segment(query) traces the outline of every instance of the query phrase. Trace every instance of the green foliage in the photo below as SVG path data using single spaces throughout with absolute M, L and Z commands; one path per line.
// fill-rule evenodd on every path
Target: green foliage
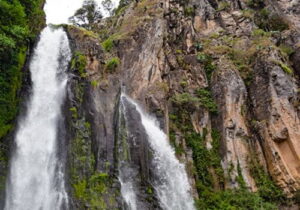
M 213 60 L 211 56 L 207 54 L 203 53 L 198 53 L 196 58 L 197 58 L 198 61 L 204 65 L 204 70 L 205 70 L 208 81 L 212 80 L 211 79 L 212 74 L 215 69 L 216 71 L 216 67 L 213 63 Z
M 273 181 L 270 177 L 265 171 L 264 169 L 259 163 L 257 159 L 257 155 L 256 154 L 252 154 L 252 156 L 250 160 L 250 170 L 251 174 L 255 180 L 256 183 L 258 188 L 258 194 L 265 200 L 269 202 L 278 203 L 284 203 L 286 199 L 285 200 L 284 195 L 281 189 L 275 185 Z
M 84 55 L 80 52 L 76 51 L 78 52 L 75 52 L 71 61 L 71 69 L 72 69 L 78 72 L 81 77 L 85 77 L 86 75 L 85 68 L 87 64 L 87 60 L 85 55 Z
M 254 20 L 258 27 L 266 31 L 283 31 L 289 28 L 289 25 L 287 21 L 280 14 L 274 13 L 270 13 L 267 9 L 263 8 L 265 9 L 260 10 L 255 16 Z
M 97 2 L 94 0 L 84 0 L 82 7 L 75 12 L 74 16 L 70 17 L 69 20 L 71 22 L 75 25 L 88 29 L 93 29 L 98 21 L 103 17 L 100 10 L 99 10 Z
M 13 126 L 13 122 L 18 110 L 18 100 L 17 93 L 21 86 L 22 76 L 21 70 L 25 62 L 27 46 L 39 32 L 44 24 L 44 14 L 41 7 L 43 0 L 2 0 L 0 3 L 0 139 L 8 133 Z M 35 13 L 40 13 L 42 16 L 34 21 L 39 23 L 39 25 L 32 24 L 32 18 Z
M 196 206 L 198 210 L 255 210 L 276 210 L 277 208 L 275 205 L 265 201 L 256 193 L 252 193 L 244 190 L 228 190 L 216 192 L 209 190 L 204 190 L 199 196 L 199 200 L 196 201 Z
M 212 113 L 217 113 L 217 106 L 212 97 L 211 93 L 208 89 L 202 88 L 196 90 L 196 93 L 199 99 L 200 105 L 204 107 Z
M 77 183 L 73 185 L 74 189 L 74 194 L 77 199 L 82 202 L 89 205 L 91 209 L 106 209 L 106 203 L 102 197 L 102 196 L 107 190 L 107 183 L 109 182 L 109 178 L 108 174 L 104 173 L 95 173 L 87 180 L 81 180 L 77 182 Z
M 259 193 L 253 193 L 249 192 L 243 179 L 240 167 L 238 165 L 238 175 L 237 180 L 241 188 L 237 190 L 230 190 L 224 189 L 224 184 L 225 180 L 224 173 L 221 163 L 220 146 L 221 148 L 221 136 L 216 130 L 212 129 L 211 134 L 212 140 L 211 144 L 212 148 L 210 149 L 207 148 L 207 138 L 208 132 L 205 128 L 201 135 L 195 132 L 191 120 L 191 113 L 187 105 L 192 96 L 186 94 L 172 98 L 175 108 L 169 116 L 170 124 L 170 139 L 172 144 L 175 140 L 175 131 L 180 131 L 183 135 L 188 147 L 192 149 L 193 153 L 194 169 L 193 173 L 196 180 L 196 185 L 199 196 L 199 199 L 195 201 L 197 209 L 202 210 L 244 210 L 242 209 L 256 210 L 260 209 L 273 210 L 277 209 L 276 203 L 277 203 L 276 199 L 281 199 L 280 194 L 275 186 L 268 176 L 263 173 L 260 169 L 254 168 L 254 172 L 258 174 L 257 179 L 259 179 L 258 183 L 259 189 Z M 202 89 L 197 90 L 199 97 L 206 98 L 211 102 L 208 90 Z M 175 150 L 177 154 L 182 150 L 180 145 L 175 145 Z M 199 101 L 195 99 L 192 99 L 192 101 Z
M 195 92 L 195 96 L 192 96 L 192 95 L 188 93 L 176 94 L 172 97 L 172 101 L 178 106 L 186 106 L 189 110 L 193 110 L 199 106 L 206 108 L 206 109 L 212 113 L 217 113 L 217 106 L 214 101 L 209 90 L 204 88 L 200 89 L 197 89 Z
M 106 52 L 110 52 L 111 50 L 114 46 L 113 39 L 111 38 L 106 39 L 103 43 L 102 41 L 102 46 Z
M 118 57 L 114 57 L 112 58 L 108 61 L 107 61 L 105 66 L 106 68 L 107 69 L 112 72 L 116 70 L 116 69 L 120 63 L 120 59 Z

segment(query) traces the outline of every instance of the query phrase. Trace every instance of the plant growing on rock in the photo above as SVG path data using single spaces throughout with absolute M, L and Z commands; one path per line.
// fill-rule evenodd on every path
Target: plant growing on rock
M 101 44 L 103 48 L 106 52 L 110 52 L 114 45 L 113 40 L 114 39 L 109 38 L 107 39 L 106 40 L 101 43 L 103 44 Z
M 71 69 L 77 71 L 78 71 L 78 72 L 81 77 L 85 77 L 86 76 L 85 72 L 85 68 L 87 64 L 86 56 L 82 54 L 83 53 L 76 51 L 78 52 L 75 52 L 71 61 Z
M 120 59 L 118 57 L 114 57 L 112 58 L 108 61 L 107 61 L 105 65 L 106 69 L 107 69 L 112 72 L 116 70 L 116 69 L 120 63 Z

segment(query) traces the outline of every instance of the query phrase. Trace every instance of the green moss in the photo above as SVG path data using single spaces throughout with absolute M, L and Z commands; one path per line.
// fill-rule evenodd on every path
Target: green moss
M 111 72 L 114 72 L 119 65 L 120 63 L 120 59 L 118 57 L 114 57 L 112 58 L 108 61 L 107 61 L 105 65 L 106 69 L 107 69 Z
M 73 107 L 69 109 L 71 111 L 72 115 L 73 118 L 76 119 L 78 118 L 77 108 L 75 107 Z

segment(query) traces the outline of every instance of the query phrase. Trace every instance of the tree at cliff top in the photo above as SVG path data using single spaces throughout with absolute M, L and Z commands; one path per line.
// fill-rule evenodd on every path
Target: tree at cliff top
M 74 16 L 70 17 L 70 22 L 71 22 L 75 25 L 89 29 L 89 30 L 92 29 L 95 24 L 103 17 L 99 7 L 98 7 L 97 3 L 93 0 L 85 0 L 82 7 L 75 12 Z

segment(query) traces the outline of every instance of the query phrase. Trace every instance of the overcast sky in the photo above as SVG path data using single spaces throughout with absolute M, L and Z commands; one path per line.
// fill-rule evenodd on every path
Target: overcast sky
M 81 7 L 84 0 L 47 0 L 44 9 L 46 13 L 47 21 L 47 23 L 58 24 L 64 23 L 68 23 L 68 18 L 72 16 L 75 12 L 75 11 Z M 117 7 L 119 0 L 112 0 L 113 4 Z M 100 7 L 103 0 L 96 0 L 96 1 Z M 104 11 L 102 11 L 103 15 L 107 17 L 107 13 Z

